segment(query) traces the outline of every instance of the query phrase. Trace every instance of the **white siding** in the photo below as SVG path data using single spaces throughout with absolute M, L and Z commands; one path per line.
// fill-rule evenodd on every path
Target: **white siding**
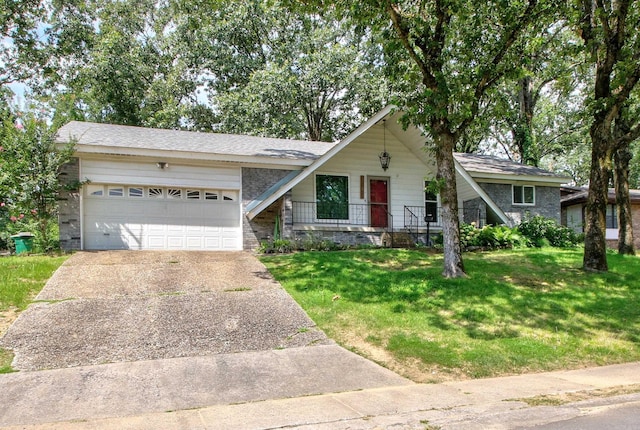
M 386 172 L 382 170 L 378 156 L 383 150 L 383 135 L 381 127 L 374 127 L 354 141 L 319 168 L 316 174 L 348 174 L 349 180 L 350 204 L 368 204 L 368 179 L 372 177 L 389 178 L 389 187 L 390 209 L 393 216 L 394 228 L 404 228 L 404 205 L 411 206 L 424 206 L 424 181 L 435 176 L 434 168 L 429 168 L 387 130 L 386 135 L 386 147 L 391 156 L 390 167 Z M 315 175 L 311 175 L 292 190 L 292 201 L 315 202 Z M 360 199 L 360 176 L 365 176 L 364 198 Z
M 166 169 L 158 168 L 155 161 L 128 161 L 83 159 L 81 165 L 81 180 L 88 179 L 94 183 L 127 184 L 142 185 L 196 187 L 239 190 L 241 186 L 241 168 L 217 167 L 189 166 L 170 162 Z
M 567 208 L 567 227 L 571 228 L 577 233 L 583 233 L 582 205 L 580 204 L 578 205 L 574 205 Z

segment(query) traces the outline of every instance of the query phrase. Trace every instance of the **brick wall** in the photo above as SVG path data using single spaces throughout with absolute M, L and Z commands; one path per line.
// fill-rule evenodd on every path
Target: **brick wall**
M 273 237 L 276 215 L 280 215 L 280 226 L 281 236 L 285 238 L 291 237 L 290 227 L 290 223 L 286 222 L 291 216 L 291 202 L 290 193 L 288 192 L 253 219 L 249 220 L 245 215 L 243 218 L 243 246 L 245 250 L 252 250 L 257 248 L 262 241 L 268 240 Z M 262 194 L 274 184 L 292 172 L 288 170 L 267 169 L 255 168 L 246 168 L 242 167 L 242 184 L 243 210 L 246 205 Z
M 78 250 L 81 248 L 80 205 L 80 189 L 73 190 L 62 190 L 58 196 L 58 221 L 60 233 L 60 245 L 63 250 Z M 60 180 L 63 185 L 67 185 L 79 182 L 79 160 L 74 157 L 71 161 L 61 167 L 60 174 Z
M 512 184 L 480 183 L 479 184 L 502 210 L 513 220 L 515 224 L 519 224 L 529 213 L 531 216 L 538 215 L 555 220 L 560 224 L 561 218 L 560 191 L 558 187 L 535 186 L 535 205 L 531 206 L 525 206 L 513 205 L 512 200 Z

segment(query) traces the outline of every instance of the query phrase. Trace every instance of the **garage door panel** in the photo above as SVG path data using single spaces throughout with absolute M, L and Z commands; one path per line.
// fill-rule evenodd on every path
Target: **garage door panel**
M 242 233 L 239 201 L 217 201 L 189 199 L 149 198 L 145 188 L 145 197 L 130 197 L 86 196 L 83 200 L 84 227 L 83 238 L 85 249 L 146 249 L 239 250 L 242 246 Z M 186 189 L 182 189 L 182 196 L 187 197 Z

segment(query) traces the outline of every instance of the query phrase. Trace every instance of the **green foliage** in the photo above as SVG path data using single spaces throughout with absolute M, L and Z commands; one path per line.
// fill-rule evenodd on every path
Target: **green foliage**
M 581 236 L 575 233 L 573 229 L 563 226 L 558 225 L 555 220 L 549 219 L 538 215 L 526 218 L 516 229 L 530 242 L 531 246 L 540 247 L 546 246 L 561 247 L 574 247 L 582 241 Z
M 57 195 L 62 186 L 59 180 L 59 169 L 73 154 L 73 143 L 61 148 L 57 147 L 55 141 L 55 130 L 33 114 L 23 115 L 17 122 L 8 120 L 3 123 L 0 139 L 0 244 L 10 248 L 9 235 L 27 230 L 36 236 L 35 244 L 38 249 L 46 252 L 57 248 L 58 242 L 56 223 L 57 211 Z
M 261 242 L 261 243 L 258 249 L 258 252 L 266 254 L 277 253 L 288 253 L 292 252 L 294 248 L 293 244 L 290 240 L 282 239 L 272 239 L 270 240 Z
M 489 249 L 510 248 L 526 246 L 528 241 L 515 229 L 503 225 L 497 226 L 486 226 L 480 229 L 471 224 L 461 224 L 460 229 L 460 240 L 462 248 L 466 249 L 478 247 Z

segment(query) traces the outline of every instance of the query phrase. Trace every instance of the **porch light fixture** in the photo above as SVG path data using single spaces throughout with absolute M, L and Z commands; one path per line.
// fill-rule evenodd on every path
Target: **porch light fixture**
M 384 144 L 383 152 L 379 154 L 379 158 L 381 166 L 384 172 L 385 171 L 389 168 L 389 166 L 391 157 L 390 155 L 386 150 L 386 120 L 383 120 L 383 146 Z
M 168 163 L 166 162 L 157 162 L 157 164 L 156 164 L 159 169 L 164 169 L 169 167 Z

